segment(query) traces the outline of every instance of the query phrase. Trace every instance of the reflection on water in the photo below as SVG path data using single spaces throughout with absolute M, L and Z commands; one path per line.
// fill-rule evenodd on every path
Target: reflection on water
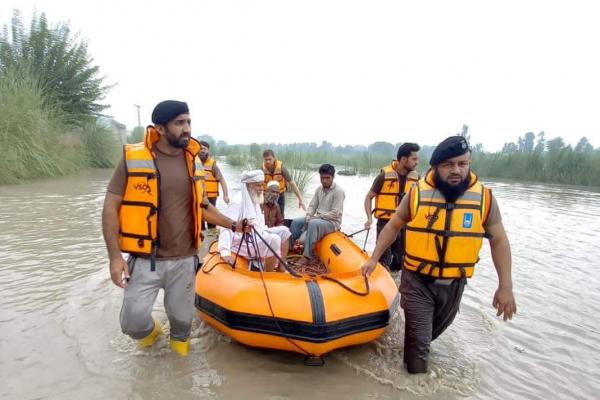
M 191 356 L 182 359 L 171 353 L 165 336 L 149 351 L 139 351 L 132 340 L 120 333 L 118 318 L 123 293 L 110 282 L 100 227 L 100 213 L 109 171 L 97 170 L 72 177 L 0 188 L 0 280 L 3 289 L 0 299 L 0 398 L 34 399 L 107 398 L 115 399 L 262 398 L 280 399 L 285 398 L 325 397 L 335 399 L 360 398 L 513 398 L 595 398 L 600 386 L 598 375 L 600 335 L 600 284 L 594 261 L 600 260 L 600 251 L 596 243 L 600 234 L 600 194 L 576 188 L 501 182 L 488 182 L 499 202 L 513 252 L 513 276 L 519 311 L 512 323 L 504 323 L 496 318 L 490 303 L 497 283 L 487 244 L 476 274 L 466 289 L 460 313 L 453 324 L 432 346 L 430 374 L 409 377 L 402 366 L 403 321 L 398 312 L 384 336 L 378 342 L 331 353 L 323 368 L 304 368 L 300 355 L 246 348 L 197 321 L 194 325 Z M 346 191 L 343 230 L 350 233 L 362 229 L 365 219 L 362 203 L 373 177 L 338 177 L 337 181 Z M 232 192 L 238 191 L 237 171 L 224 165 L 223 169 Z M 287 217 L 301 216 L 294 196 L 287 196 Z M 169 330 L 161 299 L 155 304 L 155 313 Z M 318 183 L 316 177 L 306 191 L 309 199 Z M 375 233 L 368 236 L 367 250 L 374 248 Z M 359 234 L 354 239 L 362 246 L 366 234 Z

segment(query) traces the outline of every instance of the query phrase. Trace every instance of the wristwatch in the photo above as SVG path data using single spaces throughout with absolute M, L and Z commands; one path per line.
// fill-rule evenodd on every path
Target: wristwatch
M 237 222 L 235 221 L 233 221 L 231 225 L 231 230 L 234 232 L 236 232 L 237 226 Z

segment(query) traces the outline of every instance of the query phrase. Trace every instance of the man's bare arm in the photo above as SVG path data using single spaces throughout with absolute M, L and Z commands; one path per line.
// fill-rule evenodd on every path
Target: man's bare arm
M 294 181 L 289 182 L 289 183 L 292 188 L 292 190 L 298 199 L 299 203 L 299 207 L 305 211 L 306 211 L 306 207 L 304 202 L 303 197 L 298 187 Z
M 123 258 L 120 251 L 118 239 L 119 233 L 119 213 L 122 197 L 110 192 L 106 193 L 102 215 L 102 220 L 103 234 L 109 257 L 109 264 L 111 279 L 114 284 L 122 288 L 127 286 L 126 280 L 129 279 L 129 275 L 127 263 Z
M 490 242 L 491 251 L 493 262 L 497 272 L 498 278 L 498 288 L 494 296 L 493 305 L 497 310 L 497 316 L 504 314 L 504 320 L 511 319 L 517 308 L 512 289 L 512 275 L 511 277 L 512 263 L 510 245 L 509 241 L 501 221 L 486 228 L 486 232 L 491 235 Z
M 362 272 L 367 276 L 369 276 L 376 266 L 385 249 L 389 247 L 395 240 L 400 230 L 407 222 L 402 217 L 400 211 L 401 204 L 389 221 L 381 231 L 377 239 L 376 246 L 370 258 L 361 267 Z
M 364 206 L 365 212 L 367 216 L 367 220 L 364 225 L 365 229 L 370 229 L 372 222 L 372 200 L 376 195 L 377 194 L 370 190 L 369 191 L 365 197 L 364 204 Z
M 224 177 L 221 177 L 221 178 L 219 181 L 223 191 L 223 199 L 226 204 L 229 204 L 228 188 L 225 180 Z

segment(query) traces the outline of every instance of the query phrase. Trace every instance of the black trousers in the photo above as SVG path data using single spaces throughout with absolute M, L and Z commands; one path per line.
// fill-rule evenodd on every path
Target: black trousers
M 401 305 L 404 311 L 405 321 L 404 359 L 409 373 L 422 373 L 427 372 L 428 358 L 430 343 L 446 330 L 450 326 L 459 310 L 460 303 L 466 282 L 466 278 L 440 280 L 426 276 L 416 272 L 404 270 L 401 277 L 400 291 L 401 295 Z
M 215 228 L 217 226 L 207 223 L 203 218 L 201 230 L 202 228 L 202 230 Z M 216 206 L 217 199 L 216 197 L 214 198 L 208 198 L 208 201 L 214 206 Z
M 384 265 L 389 269 L 393 271 L 397 271 L 402 269 L 404 254 L 404 247 L 405 229 L 403 228 L 397 236 L 395 240 L 384 252 L 380 259 L 380 263 Z M 377 219 L 377 223 L 376 227 L 378 239 L 381 231 L 389 221 L 388 219 Z

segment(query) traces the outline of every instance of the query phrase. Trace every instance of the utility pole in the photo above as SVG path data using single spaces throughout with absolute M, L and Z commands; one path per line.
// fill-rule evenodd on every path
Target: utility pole
M 141 106 L 136 104 L 133 104 L 135 105 L 133 106 L 137 108 L 137 115 L 138 125 L 137 125 L 138 127 L 141 126 L 140 115 L 140 110 Z

